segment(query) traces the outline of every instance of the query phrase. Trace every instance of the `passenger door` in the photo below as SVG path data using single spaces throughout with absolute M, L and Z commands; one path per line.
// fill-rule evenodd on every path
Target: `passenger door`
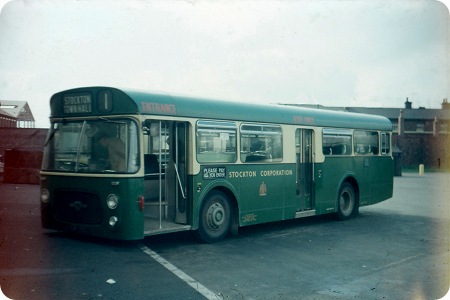
M 298 210 L 300 211 L 314 209 L 313 188 L 314 157 L 313 140 L 313 130 L 309 129 L 297 129 L 296 132 L 295 142 L 296 148 L 296 167 L 297 171 L 296 175 L 297 195 L 299 202 Z
M 162 228 L 161 222 L 186 224 L 187 222 L 187 205 L 188 189 L 187 187 L 189 127 L 189 123 L 185 122 L 162 121 L 150 120 L 145 123 L 149 133 L 149 142 L 148 149 L 144 157 L 145 173 L 145 190 L 144 194 L 148 208 L 145 214 L 148 218 L 159 218 L 160 224 Z
M 172 152 L 172 156 L 175 172 L 176 180 L 174 189 L 175 191 L 175 199 L 176 213 L 175 222 L 185 224 L 187 223 L 187 203 L 188 191 L 187 187 L 188 181 L 187 177 L 188 161 L 189 123 L 185 122 L 174 122 L 173 131 L 173 143 L 174 147 Z

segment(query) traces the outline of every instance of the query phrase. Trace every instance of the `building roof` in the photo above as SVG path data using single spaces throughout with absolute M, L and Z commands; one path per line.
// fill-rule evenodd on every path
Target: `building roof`
M 436 116 L 439 120 L 443 120 L 450 121 L 450 109 L 430 109 L 420 108 L 416 109 L 412 108 L 385 108 L 377 107 L 379 108 L 357 107 L 328 107 L 320 105 L 304 105 L 300 104 L 298 105 L 294 104 L 292 105 L 314 108 L 324 109 L 329 110 L 350 112 L 377 115 L 383 116 L 391 120 L 398 119 L 401 110 L 403 112 L 403 116 L 405 120 L 434 120 Z
M 25 101 L 0 100 L 0 112 L 6 112 L 8 115 L 18 119 L 20 121 L 35 121 L 33 115 L 27 102 Z
M 1 108 L 1 103 L 0 106 L 0 115 L 10 117 L 8 118 L 12 118 L 16 119 L 15 117 L 8 112 L 4 110 Z
M 381 115 L 386 117 L 390 119 L 395 119 L 399 117 L 400 111 L 403 111 L 403 116 L 405 119 L 424 120 L 434 120 L 436 116 L 439 120 L 450 120 L 450 110 L 446 109 L 427 109 L 421 108 L 417 109 L 401 108 L 362 108 L 354 107 L 349 109 L 348 111 L 364 113 Z

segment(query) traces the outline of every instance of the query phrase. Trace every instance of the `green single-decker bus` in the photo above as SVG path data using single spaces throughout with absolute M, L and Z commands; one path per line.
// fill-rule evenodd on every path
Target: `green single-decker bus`
M 142 239 L 146 236 L 180 231 L 193 230 L 205 242 L 221 241 L 228 233 L 237 234 L 239 227 L 257 224 L 332 213 L 342 221 L 358 214 L 360 207 L 377 203 L 392 197 L 393 192 L 392 123 L 385 117 L 282 105 L 267 105 L 206 99 L 107 87 L 87 87 L 67 90 L 54 94 L 50 101 L 50 128 L 45 145 L 41 174 L 41 221 L 44 228 L 75 232 L 109 239 L 130 240 Z

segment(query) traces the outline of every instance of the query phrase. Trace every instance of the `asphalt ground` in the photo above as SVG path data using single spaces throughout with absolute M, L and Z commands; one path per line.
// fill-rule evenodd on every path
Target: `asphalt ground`
M 345 222 L 336 221 L 329 217 L 320 216 L 241 228 L 238 235 L 215 244 L 199 243 L 190 232 L 185 232 L 151 237 L 135 242 L 118 242 L 46 230 L 40 228 L 39 186 L 0 184 L 0 288 L 6 296 L 12 299 L 267 299 L 439 299 L 445 297 L 450 284 L 450 174 L 438 173 L 427 173 L 423 176 L 405 172 L 402 177 L 395 177 L 393 198 L 377 205 L 361 208 L 359 216 Z

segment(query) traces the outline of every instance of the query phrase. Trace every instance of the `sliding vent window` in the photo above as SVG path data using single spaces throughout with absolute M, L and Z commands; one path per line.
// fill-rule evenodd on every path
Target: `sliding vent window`
M 391 151 L 391 142 L 390 133 L 383 133 L 385 132 L 381 133 L 381 154 L 384 155 L 390 155 Z
M 241 158 L 242 162 L 250 163 L 257 162 L 278 162 L 282 161 L 282 156 L 283 152 L 282 145 L 282 131 L 281 126 L 250 124 L 243 124 L 240 131 L 241 137 Z
M 379 151 L 379 142 L 378 132 L 365 131 L 361 130 L 355 130 L 354 133 L 354 140 L 355 154 L 360 155 L 378 155 Z
M 205 121 L 197 121 L 197 161 L 200 163 L 233 163 L 237 161 L 236 140 L 236 136 L 237 128 L 235 122 Z

